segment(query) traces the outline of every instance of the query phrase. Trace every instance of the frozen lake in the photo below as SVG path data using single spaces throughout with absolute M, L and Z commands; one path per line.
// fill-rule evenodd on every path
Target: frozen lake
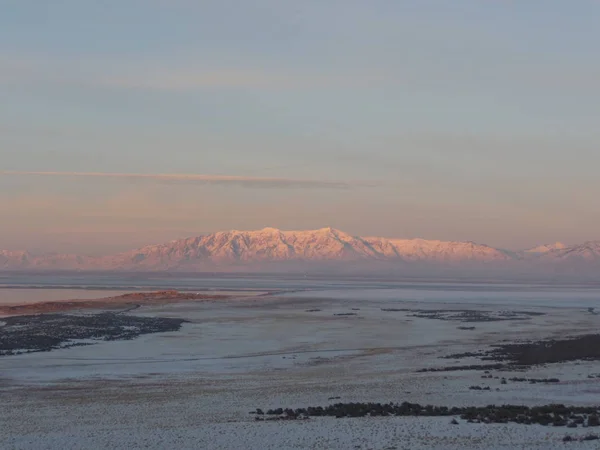
M 451 353 L 480 351 L 503 341 L 555 338 L 595 332 L 600 328 L 600 316 L 590 313 L 587 307 L 599 307 L 600 292 L 596 287 L 371 281 L 311 280 L 258 280 L 245 287 L 243 279 L 187 279 L 184 284 L 193 289 L 260 289 L 277 291 L 277 295 L 206 302 L 142 306 L 129 314 L 140 316 L 184 318 L 188 321 L 179 332 L 148 334 L 135 339 L 0 358 L 0 394 L 6 407 L 0 426 L 0 447 L 15 449 L 70 448 L 195 448 L 220 449 L 375 448 L 462 449 L 565 448 L 561 438 L 568 432 L 581 437 L 586 430 L 510 424 L 495 425 L 469 424 L 450 425 L 448 418 L 366 418 L 348 419 L 314 418 L 307 422 L 257 423 L 248 412 L 258 408 L 325 406 L 337 397 L 344 402 L 408 402 L 452 406 L 467 406 L 495 404 L 596 404 L 600 395 L 600 362 L 588 361 L 552 364 L 515 372 L 500 370 L 492 372 L 497 378 L 483 381 L 481 369 L 423 373 L 418 370 L 462 363 L 443 358 Z M 502 317 L 508 311 L 527 312 L 514 320 L 466 322 L 459 318 L 464 309 L 483 311 L 486 317 Z M 560 378 L 556 384 L 500 383 L 500 377 Z M 444 310 L 444 315 L 419 315 L 419 311 Z M 56 288 L 36 290 L 42 295 L 63 292 Z M 492 388 L 485 392 L 470 390 L 473 384 Z M 597 448 L 591 443 L 574 443 L 579 448 Z
M 391 302 L 446 303 L 472 305 L 537 306 L 559 308 L 586 308 L 591 307 L 600 308 L 600 289 L 592 287 L 579 288 L 554 286 L 506 285 L 462 284 L 427 284 L 417 285 L 408 283 L 400 286 L 384 286 L 376 288 L 370 288 L 356 287 L 343 289 L 335 288 L 307 290 L 302 292 L 294 292 L 284 295 L 288 297 L 299 298 L 321 298 L 372 301 L 382 300 Z
M 584 285 L 492 283 L 432 282 L 346 277 L 327 279 L 322 277 L 245 275 L 209 274 L 190 275 L 140 274 L 134 275 L 100 274 L 89 275 L 83 274 L 41 274 L 33 276 L 26 274 L 1 274 L 0 279 L 0 304 L 26 303 L 75 299 L 91 299 L 119 295 L 130 292 L 173 289 L 197 292 L 214 292 L 244 295 L 253 293 L 272 292 L 291 298 L 313 298 L 350 299 L 366 301 L 375 300 L 421 302 L 446 302 L 468 304 L 522 305 L 554 307 L 600 307 L 600 285 Z

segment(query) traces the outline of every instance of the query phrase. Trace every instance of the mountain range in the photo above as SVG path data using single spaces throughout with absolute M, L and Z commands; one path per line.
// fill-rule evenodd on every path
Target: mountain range
M 189 271 L 272 270 L 344 267 L 365 268 L 392 267 L 405 268 L 414 267 L 490 268 L 524 270 L 541 268 L 555 272 L 562 270 L 590 270 L 600 275 L 600 240 L 573 246 L 569 246 L 559 243 L 544 245 L 518 252 L 513 252 L 473 242 L 461 242 L 415 239 L 397 239 L 353 236 L 333 228 L 303 231 L 283 231 L 272 227 L 255 231 L 241 231 L 233 230 L 173 241 L 158 245 L 152 245 L 114 255 L 98 257 L 68 254 L 55 254 L 35 255 L 25 251 L 0 251 L 0 268 L 6 270 L 70 270 Z

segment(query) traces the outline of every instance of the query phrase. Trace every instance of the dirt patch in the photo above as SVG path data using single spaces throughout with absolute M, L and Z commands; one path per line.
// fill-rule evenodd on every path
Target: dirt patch
M 0 316 L 9 316 L 29 314 L 36 314 L 85 309 L 111 309 L 126 308 L 126 312 L 142 305 L 174 303 L 184 301 L 213 300 L 225 300 L 233 297 L 228 295 L 211 295 L 174 291 L 161 291 L 155 292 L 133 293 L 126 294 L 114 297 L 110 297 L 88 300 L 74 300 L 43 302 L 30 304 L 16 305 L 0 306 Z

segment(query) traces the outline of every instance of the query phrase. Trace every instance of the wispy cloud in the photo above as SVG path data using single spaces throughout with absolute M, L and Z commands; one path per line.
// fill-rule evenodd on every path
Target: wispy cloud
M 281 68 L 271 68 L 244 66 L 238 67 L 198 66 L 176 65 L 168 68 L 158 67 L 152 64 L 136 64 L 125 61 L 115 60 L 106 61 L 90 59 L 53 61 L 41 56 L 0 56 L 0 84 L 75 86 L 89 88 L 124 89 L 134 89 L 156 91 L 190 91 L 212 89 L 253 89 L 300 90 L 305 89 L 367 87 L 390 79 L 390 75 L 384 71 L 363 69 L 350 71 L 305 69 L 301 70 L 288 70 Z
M 149 174 L 143 173 L 84 172 L 27 171 L 0 171 L 0 176 L 37 176 L 91 178 L 103 178 L 174 183 L 186 183 L 202 185 L 226 185 L 250 188 L 293 188 L 316 189 L 345 189 L 357 186 L 369 186 L 368 183 L 337 181 L 284 178 L 266 177 L 256 177 L 225 175 L 189 174 L 181 173 L 153 173 Z
M 146 62 L 133 62 L 115 58 L 52 59 L 41 55 L 16 55 L 0 56 L 0 84 L 18 85 L 78 87 L 97 89 L 125 89 L 178 92 L 238 89 L 285 90 L 366 88 L 376 86 L 404 87 L 447 90 L 458 89 L 473 89 L 479 86 L 494 90 L 524 88 L 544 91 L 548 89 L 568 89 L 573 92 L 597 92 L 600 68 L 593 62 L 579 63 L 576 71 L 569 64 L 560 65 L 542 59 L 533 63 L 523 59 L 518 55 L 508 55 L 503 58 L 488 60 L 490 55 L 476 55 L 487 63 L 482 64 L 476 74 L 466 65 L 452 64 L 447 54 L 406 65 L 397 66 L 386 63 L 375 63 L 366 67 L 326 68 L 291 68 L 242 64 L 238 66 L 200 65 L 182 63 L 165 66 Z
M 96 80 L 97 84 L 105 87 L 158 90 L 177 91 L 184 91 L 206 89 L 254 88 L 259 89 L 302 89 L 367 86 L 385 79 L 385 75 L 378 73 L 360 73 L 346 74 L 324 73 L 290 73 L 283 71 L 272 71 L 245 69 L 225 70 L 212 70 L 184 69 L 160 73 L 156 71 L 150 71 L 143 75 L 102 77 Z

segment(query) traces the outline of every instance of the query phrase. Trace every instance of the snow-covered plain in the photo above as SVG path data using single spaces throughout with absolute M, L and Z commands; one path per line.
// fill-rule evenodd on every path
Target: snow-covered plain
M 476 292 L 438 286 L 413 292 L 375 290 L 298 293 L 282 297 L 250 297 L 218 302 L 184 303 L 142 307 L 131 314 L 189 319 L 180 332 L 145 335 L 135 340 L 102 343 L 91 346 L 0 358 L 0 396 L 2 407 L 0 426 L 0 448 L 15 449 L 125 448 L 284 449 L 306 448 L 359 449 L 564 448 L 563 435 L 582 436 L 591 430 L 519 425 L 450 424 L 450 418 L 364 418 L 348 419 L 314 418 L 308 421 L 256 422 L 249 412 L 258 408 L 323 406 L 335 402 L 408 402 L 452 406 L 514 403 L 530 405 L 556 403 L 587 405 L 600 403 L 600 380 L 587 375 L 600 374 L 600 362 L 577 362 L 552 365 L 517 373 L 493 371 L 498 377 L 560 378 L 559 384 L 500 383 L 500 379 L 481 379 L 482 371 L 417 373 L 417 369 L 457 364 L 470 364 L 468 360 L 457 361 L 439 358 L 452 353 L 481 350 L 501 341 L 553 337 L 598 332 L 600 315 L 591 314 L 586 308 L 600 306 L 600 294 L 596 290 L 512 289 L 480 288 Z M 467 323 L 413 317 L 408 311 L 381 311 L 389 308 L 458 309 L 468 308 L 494 311 L 521 310 L 546 313 L 529 320 Z M 597 448 L 595 442 L 569 444 L 578 448 Z M 471 385 L 490 386 L 492 391 L 470 391 Z M 475 326 L 474 330 L 458 330 L 458 326 Z

